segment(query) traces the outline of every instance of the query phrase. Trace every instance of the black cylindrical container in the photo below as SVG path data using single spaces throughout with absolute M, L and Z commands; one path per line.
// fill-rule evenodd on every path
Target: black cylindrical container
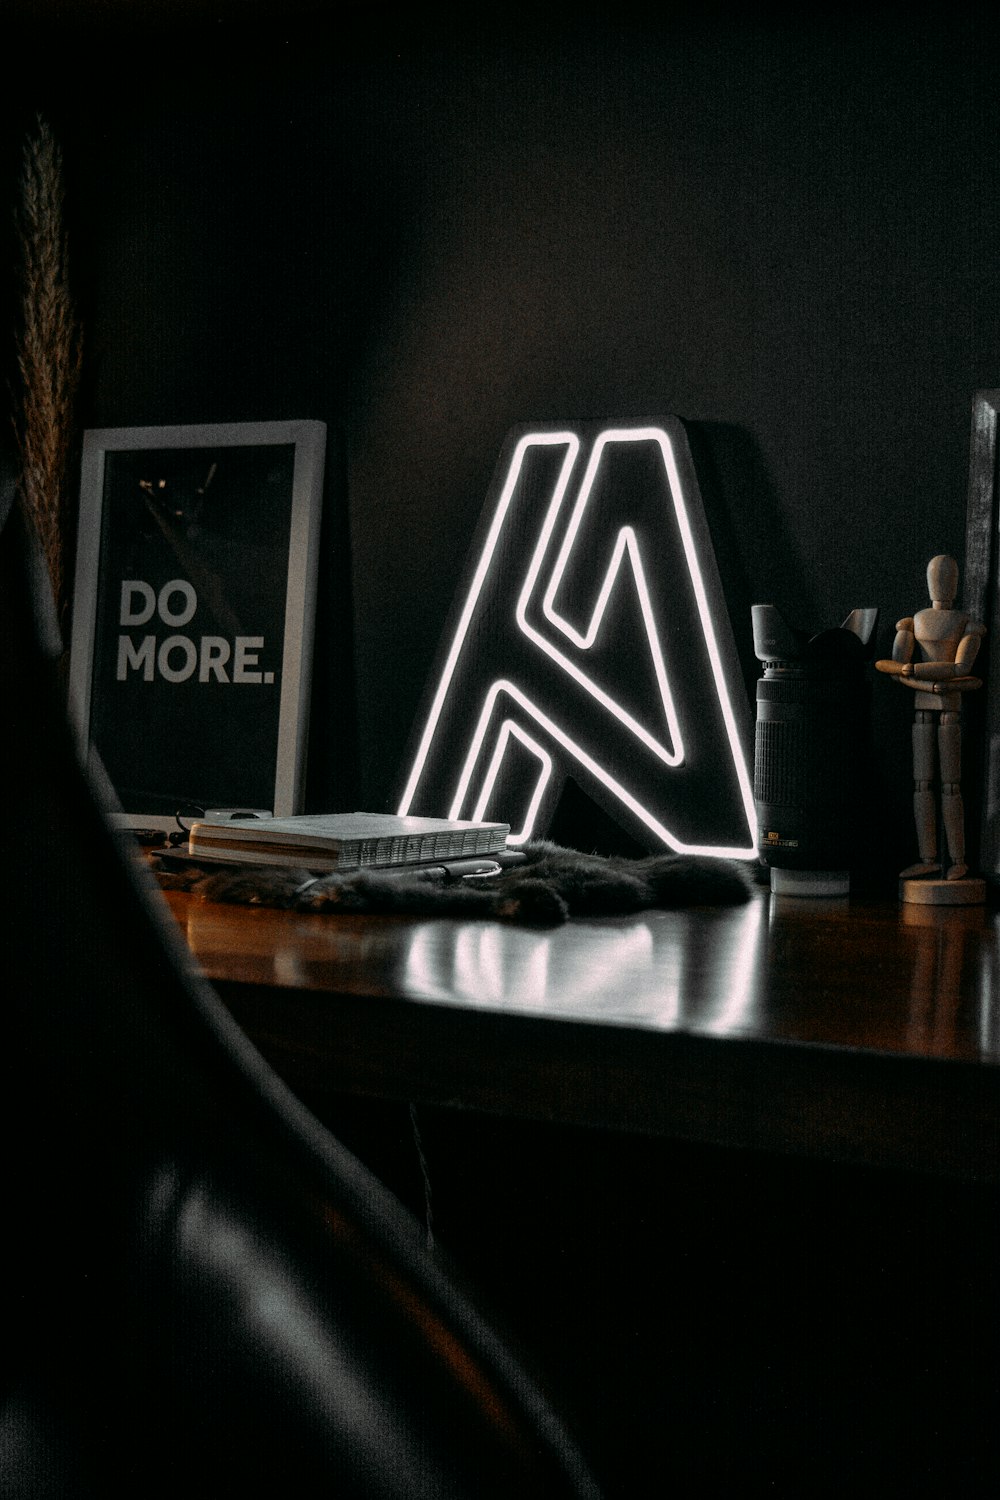
M 869 722 L 868 684 L 865 667 L 877 617 L 876 610 L 854 610 L 843 626 L 811 635 L 791 629 L 774 606 L 758 605 L 752 608 L 755 652 L 765 669 L 758 683 L 754 783 L 760 858 L 772 871 L 772 889 L 793 894 L 842 894 L 849 890 L 849 870 L 856 856 L 860 816 L 861 776 Z

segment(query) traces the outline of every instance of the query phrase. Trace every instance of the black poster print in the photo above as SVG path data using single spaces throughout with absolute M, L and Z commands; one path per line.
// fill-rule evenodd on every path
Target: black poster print
M 240 447 L 173 448 L 108 452 L 105 461 L 91 697 L 90 736 L 126 812 L 167 815 L 186 809 L 238 804 L 269 809 L 274 800 L 295 454 L 294 443 Z

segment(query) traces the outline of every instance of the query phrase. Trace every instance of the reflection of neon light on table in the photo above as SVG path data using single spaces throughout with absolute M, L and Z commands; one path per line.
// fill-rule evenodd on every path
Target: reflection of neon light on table
M 691 1026 L 704 1035 L 736 1035 L 754 1026 L 760 967 L 767 953 L 767 905 L 758 901 L 721 913 L 718 921 L 700 914 L 696 921 L 710 924 L 711 942 L 698 954 L 698 978 L 689 974 L 690 956 L 686 943 L 677 941 L 677 929 L 686 930 L 688 915 L 678 913 L 666 921 L 661 913 L 645 912 L 637 917 L 589 922 L 579 938 L 586 951 L 569 983 L 564 967 L 554 975 L 552 935 L 488 922 L 466 922 L 456 929 L 446 973 L 441 971 L 440 934 L 431 923 L 416 926 L 407 945 L 403 984 L 423 998 L 484 1008 L 510 1006 L 510 996 L 516 992 L 518 1011 L 543 1010 L 554 1005 L 554 991 L 566 992 L 557 1004 L 564 1019 L 576 1014 L 592 1021 L 602 1018 L 603 997 L 620 997 L 623 983 L 629 995 L 629 1018 L 637 1024 L 654 1023 L 658 1027 Z

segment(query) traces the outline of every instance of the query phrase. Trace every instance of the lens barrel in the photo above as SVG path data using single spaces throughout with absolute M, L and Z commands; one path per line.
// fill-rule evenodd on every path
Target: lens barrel
M 757 686 L 754 786 L 760 859 L 772 870 L 806 872 L 847 872 L 856 858 L 864 764 L 869 722 L 869 690 L 865 667 L 877 612 L 855 610 L 842 627 L 810 636 L 789 628 L 773 605 L 753 606 L 755 651 L 765 668 Z

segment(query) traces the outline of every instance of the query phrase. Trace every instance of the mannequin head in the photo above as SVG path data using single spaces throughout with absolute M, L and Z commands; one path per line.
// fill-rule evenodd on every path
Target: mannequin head
M 954 559 L 946 555 L 940 555 L 933 558 L 927 566 L 927 582 L 930 598 L 935 608 L 947 609 L 952 607 L 957 593 L 958 585 L 958 566 Z

